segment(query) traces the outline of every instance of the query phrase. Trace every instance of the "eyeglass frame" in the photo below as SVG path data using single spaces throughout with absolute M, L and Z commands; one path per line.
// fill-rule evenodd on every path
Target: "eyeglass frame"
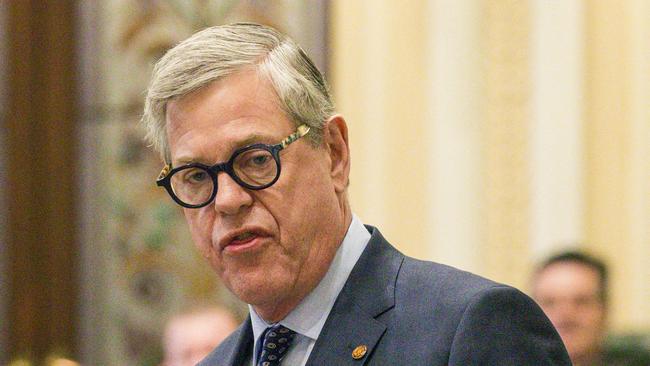
M 259 143 L 245 146 L 234 151 L 231 155 L 228 161 L 215 164 L 211 166 L 196 162 L 173 168 L 171 163 L 166 164 L 161 171 L 156 181 L 157 186 L 164 187 L 173 200 L 182 207 L 189 208 L 201 208 L 210 204 L 216 197 L 218 189 L 218 173 L 225 172 L 239 185 L 244 188 L 252 190 L 261 190 L 269 187 L 276 183 L 281 174 L 280 152 L 289 145 L 304 136 L 310 131 L 310 127 L 304 124 L 297 127 L 296 131 L 285 138 L 279 143 L 274 145 Z M 244 152 L 249 151 L 255 149 L 262 149 L 270 152 L 276 164 L 277 170 L 275 178 L 270 182 L 261 186 L 253 186 L 243 181 L 235 172 L 233 166 L 235 159 Z M 210 196 L 205 203 L 194 205 L 185 203 L 176 196 L 171 184 L 171 177 L 177 172 L 190 168 L 199 168 L 207 172 L 211 179 L 214 187 Z

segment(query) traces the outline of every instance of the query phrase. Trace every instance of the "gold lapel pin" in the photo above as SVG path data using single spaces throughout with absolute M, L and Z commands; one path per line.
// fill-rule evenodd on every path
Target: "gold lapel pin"
M 358 345 L 352 352 L 352 358 L 356 360 L 358 360 L 362 358 L 366 355 L 368 349 L 366 345 Z

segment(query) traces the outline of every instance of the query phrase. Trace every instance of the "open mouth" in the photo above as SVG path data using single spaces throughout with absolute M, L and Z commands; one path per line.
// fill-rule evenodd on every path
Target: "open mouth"
M 235 232 L 225 237 L 221 242 L 221 248 L 225 251 L 231 253 L 237 253 L 251 250 L 261 244 L 263 238 L 267 236 L 263 231 L 250 228 Z
M 234 237 L 233 242 L 241 242 L 246 241 L 256 236 L 257 235 L 251 232 L 245 232 L 245 233 L 235 236 L 235 239 Z

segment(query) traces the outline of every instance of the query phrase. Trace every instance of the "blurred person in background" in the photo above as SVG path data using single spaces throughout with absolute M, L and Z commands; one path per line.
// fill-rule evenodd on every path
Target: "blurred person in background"
M 580 251 L 567 251 L 548 258 L 539 266 L 534 275 L 532 284 L 533 296 L 556 327 L 564 343 L 575 366 L 609 365 L 616 366 L 621 365 L 650 366 L 650 356 L 641 348 L 633 349 L 628 348 L 616 349 L 607 348 L 605 340 L 607 331 L 608 299 L 608 269 L 602 260 Z
M 162 343 L 164 360 L 161 366 L 194 366 L 236 329 L 239 324 L 232 313 L 224 308 L 216 306 L 197 306 L 176 314 L 169 319 L 164 330 Z

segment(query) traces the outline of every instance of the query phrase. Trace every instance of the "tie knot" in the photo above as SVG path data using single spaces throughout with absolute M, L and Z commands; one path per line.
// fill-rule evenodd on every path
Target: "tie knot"
M 291 344 L 296 333 L 280 324 L 273 325 L 275 326 L 267 328 L 264 334 L 261 352 L 257 366 L 276 366 L 280 364 L 280 362 Z

